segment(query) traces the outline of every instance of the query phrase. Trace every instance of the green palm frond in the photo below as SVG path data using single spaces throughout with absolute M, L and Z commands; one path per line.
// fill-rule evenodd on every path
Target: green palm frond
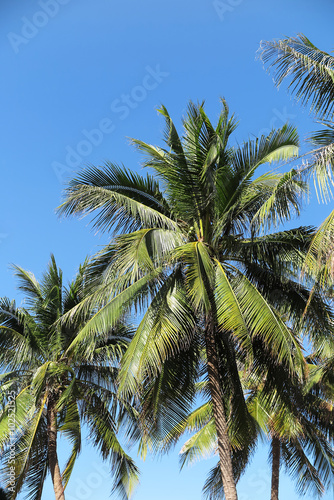
M 59 215 L 69 215 L 78 214 L 85 215 L 100 209 L 93 222 L 93 227 L 102 231 L 109 230 L 114 226 L 114 231 L 117 232 L 122 229 L 127 230 L 136 230 L 147 227 L 176 228 L 176 223 L 166 214 L 163 205 L 151 194 L 147 194 L 148 188 L 154 181 L 148 178 L 146 183 L 142 180 L 143 190 L 137 188 L 141 179 L 138 175 L 136 179 L 127 179 L 127 170 L 122 170 L 111 164 L 107 164 L 105 169 L 92 167 L 85 170 L 77 179 L 73 180 L 66 193 L 68 199 L 59 208 Z M 129 178 L 136 174 L 128 173 Z
M 129 391 L 134 395 L 139 389 L 138 384 L 147 377 L 159 373 L 164 362 L 190 343 L 193 336 L 196 323 L 188 303 L 186 294 L 182 284 L 180 272 L 177 268 L 167 279 L 153 299 L 142 320 L 123 358 L 120 380 L 120 389 L 125 392 Z
M 96 397 L 92 397 L 90 403 L 85 403 L 83 408 L 85 420 L 89 429 L 91 439 L 101 454 L 104 459 L 109 459 L 111 463 L 111 472 L 113 476 L 114 484 L 113 490 L 124 500 L 130 498 L 138 484 L 139 472 L 133 461 L 124 451 L 116 436 L 114 420 L 105 405 Z
M 233 155 L 230 159 L 231 165 L 229 174 L 227 178 L 231 183 L 231 191 L 227 199 L 228 203 L 224 208 L 224 212 L 231 207 L 240 197 L 249 184 L 254 181 L 253 177 L 258 167 L 264 164 L 288 159 L 295 156 L 298 152 L 299 139 L 295 128 L 285 124 L 281 129 L 273 130 L 266 136 L 264 135 L 257 139 L 248 141 L 234 150 Z M 226 168 L 219 171 L 218 183 L 220 178 L 226 182 Z M 217 202 L 221 202 L 221 196 L 218 196 Z
M 74 350 L 80 349 L 84 356 L 92 356 L 93 352 L 92 346 L 94 346 L 97 334 L 102 339 L 106 337 L 106 332 L 116 324 L 120 320 L 124 317 L 128 306 L 134 302 L 136 295 L 141 295 L 147 288 L 150 281 L 157 278 L 160 274 L 159 270 L 154 270 L 153 272 L 141 278 L 115 297 L 108 301 L 108 303 L 99 309 L 87 322 L 73 340 L 66 350 L 68 355 Z
M 223 331 L 233 331 L 233 335 L 237 337 L 242 347 L 247 349 L 248 355 L 251 355 L 252 350 L 250 334 L 242 310 L 229 279 L 221 263 L 217 262 L 216 275 L 216 288 L 215 292 L 217 305 L 217 319 L 218 327 Z
M 221 500 L 225 499 L 224 491 L 222 482 L 221 477 L 221 473 L 220 462 L 216 466 L 211 469 L 206 479 L 203 489 L 203 496 L 208 500 Z
M 26 366 L 33 355 L 31 347 L 27 341 L 25 336 L 21 332 L 14 329 L 3 326 L 0 329 L 0 345 L 1 349 L 0 354 L 0 363 L 5 370 L 9 364 L 12 370 L 18 370 Z
M 134 281 L 145 273 L 150 271 L 165 264 L 168 257 L 174 249 L 183 244 L 185 237 L 179 232 L 156 228 L 149 228 L 116 237 L 114 243 L 115 250 L 116 254 L 113 260 L 113 265 L 117 271 L 118 275 L 129 274 L 129 281 Z
M 37 300 L 44 300 L 40 289 L 40 286 L 32 272 L 27 271 L 22 268 L 18 266 L 13 265 L 13 267 L 15 274 L 19 281 L 19 289 L 26 294 L 29 300 L 33 303 Z
M 177 262 L 183 262 L 185 266 L 186 280 L 188 292 L 190 298 L 193 304 L 195 310 L 210 310 L 210 298 L 208 294 L 208 289 L 209 283 L 214 279 L 214 268 L 207 247 L 200 241 L 196 242 L 188 243 L 174 250 L 173 257 Z
M 330 143 L 321 146 L 314 151 L 309 160 L 304 162 L 302 169 L 305 175 L 307 175 L 313 179 L 318 201 L 325 203 L 333 199 L 333 186 L 334 182 L 333 178 L 334 162 L 334 144 Z
M 310 110 L 322 118 L 326 118 L 332 116 L 334 101 L 334 57 L 320 50 L 311 43 L 303 34 L 299 34 L 298 36 L 275 41 L 265 41 L 261 42 L 260 55 L 265 65 L 269 70 L 273 67 L 275 71 L 274 82 L 278 87 L 286 78 L 289 82 L 289 89 L 304 106 L 310 104 Z
M 317 470 L 309 460 L 303 449 L 302 443 L 294 443 L 293 447 L 287 443 L 282 442 L 282 453 L 284 461 L 290 474 L 297 479 L 298 492 L 301 494 L 305 494 L 307 492 L 311 492 L 312 496 L 317 497 L 321 497 L 324 492 L 324 487 L 322 483 Z
M 334 60 L 333 56 L 315 47 L 303 34 L 298 36 L 270 42 L 266 41 L 262 42 L 260 50 L 261 57 L 266 67 L 273 70 L 275 84 L 279 87 L 285 79 L 289 82 L 288 89 L 304 105 L 310 105 L 310 109 L 327 129 L 318 131 L 310 135 L 308 139 L 311 143 L 316 144 L 319 148 L 308 153 L 312 157 L 302 165 L 302 169 L 305 174 L 313 174 L 316 187 L 320 192 L 320 196 L 324 202 L 332 197 L 333 175 L 333 127 L 332 123 L 334 99 Z
M 275 355 L 280 362 L 284 362 L 289 370 L 293 371 L 303 369 L 304 359 L 299 342 L 281 319 L 253 284 L 243 275 L 237 271 L 237 279 L 234 288 L 235 294 L 238 299 L 246 323 L 253 338 L 261 338 L 268 347 Z
M 328 217 L 323 222 L 315 234 L 311 242 L 304 264 L 304 271 L 320 279 L 322 284 L 326 283 L 327 279 L 334 276 L 334 211 L 332 211 Z
M 7 404 L 1 414 L 0 419 L 0 449 L 4 449 L 4 447 L 8 444 L 10 433 L 10 414 L 15 410 L 15 423 L 13 431 L 18 432 L 21 426 L 25 425 L 27 413 L 27 408 L 30 408 L 32 404 L 32 397 L 30 393 L 29 387 L 22 390 L 16 395 L 15 399 L 15 403 L 14 410 L 10 408 L 9 404 Z
M 153 380 L 145 381 L 145 387 L 143 392 L 141 418 L 145 430 L 141 445 L 141 452 L 144 456 L 148 447 L 155 452 L 165 451 L 174 446 L 179 438 L 190 424 L 190 412 L 195 399 L 196 391 L 195 382 L 198 376 L 198 369 L 200 361 L 200 345 L 193 342 L 191 348 L 185 350 L 168 359 L 157 377 Z
M 41 425 L 45 430 L 45 416 L 43 412 L 45 403 L 47 399 L 46 394 L 40 403 L 39 407 L 34 408 L 27 413 L 27 407 L 21 409 L 24 414 L 24 418 L 20 418 L 20 410 L 18 405 L 22 404 L 21 398 L 17 403 L 15 417 L 18 436 L 15 447 L 16 451 L 15 456 L 15 494 L 13 498 L 18 494 L 22 487 L 24 482 L 28 481 L 31 485 L 35 485 L 29 493 L 29 500 L 37 498 L 42 486 L 39 481 L 39 475 L 44 469 L 44 464 L 41 457 L 45 458 L 45 435 L 41 434 Z M 7 466 L 2 470 L 2 474 L 9 476 L 10 460 L 7 460 Z M 10 456 L 8 450 L 6 455 Z
M 59 427 L 59 431 L 72 443 L 72 448 L 70 456 L 65 466 L 62 476 L 65 489 L 67 485 L 71 476 L 76 459 L 79 454 L 81 450 L 81 430 L 80 417 L 78 407 L 75 401 L 71 403 L 66 405 L 66 414 L 63 423 Z
M 197 432 L 213 418 L 212 410 L 212 406 L 210 402 L 206 402 L 194 409 L 188 409 L 187 413 L 183 414 L 180 412 L 177 419 L 174 422 L 174 426 L 167 431 L 165 434 L 161 445 L 163 450 L 168 450 L 177 443 L 178 440 L 187 432 Z M 198 395 L 197 389 L 195 387 L 196 394 Z
M 264 135 L 254 140 L 249 140 L 235 150 L 233 157 L 233 165 L 237 172 L 243 173 L 243 183 L 250 179 L 260 165 L 267 163 L 272 164 L 270 163 L 286 160 L 298 155 L 299 139 L 296 128 L 288 124 L 284 124 L 281 128 L 272 130 L 268 135 Z
M 266 200 L 265 199 L 253 217 L 252 224 L 266 225 L 269 229 L 272 224 L 276 227 L 280 225 L 284 221 L 290 220 L 293 217 L 300 215 L 300 202 L 308 192 L 308 187 L 306 183 L 298 179 L 298 172 L 292 170 L 279 177 L 277 184 L 273 187 L 272 191 Z
M 181 454 L 180 458 L 181 468 L 187 464 L 191 464 L 200 459 L 211 456 L 216 450 L 217 446 L 215 438 L 216 434 L 216 429 L 215 424 L 213 419 L 206 424 L 202 426 L 200 430 L 195 433 L 183 446 L 180 453 Z

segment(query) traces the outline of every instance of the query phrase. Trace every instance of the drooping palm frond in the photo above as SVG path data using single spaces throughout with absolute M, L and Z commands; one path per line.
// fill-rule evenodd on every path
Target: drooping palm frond
M 208 247 L 200 241 L 193 242 L 190 242 L 175 249 L 173 253 L 173 258 L 176 262 L 180 261 L 183 262 L 185 270 L 185 278 L 188 296 L 191 301 L 195 311 L 204 311 L 208 312 L 210 309 L 210 298 L 208 288 L 209 284 L 212 284 L 214 279 L 214 268 Z
M 196 322 L 192 310 L 189 306 L 184 288 L 180 271 L 176 269 L 167 279 L 153 299 L 144 316 L 124 356 L 120 376 L 121 380 L 120 385 L 121 391 L 129 391 L 133 394 L 139 390 L 138 384 L 148 376 L 152 376 L 160 372 L 163 364 L 167 359 L 190 344 L 195 332 Z
M 262 135 L 260 138 L 249 140 L 232 150 L 229 160 L 229 166 L 219 168 L 217 181 L 223 180 L 227 180 L 234 184 L 231 185 L 233 191 L 229 194 L 228 201 L 228 206 L 232 206 L 233 203 L 252 180 L 257 169 L 263 164 L 277 162 L 296 156 L 298 153 L 299 140 L 297 132 L 295 128 L 286 124 L 281 129 L 273 130 L 267 135 Z M 225 199 L 220 195 L 216 200 L 217 205 Z
M 13 265 L 13 268 L 17 277 L 19 281 L 19 289 L 26 294 L 28 299 L 33 303 L 37 300 L 44 300 L 40 288 L 40 286 L 35 277 L 31 272 L 25 270 L 18 266 Z
M 304 271 L 318 278 L 323 286 L 328 281 L 328 277 L 334 278 L 334 211 L 330 213 L 330 214 L 319 227 L 312 240 L 304 263 Z
M 120 498 L 125 500 L 131 497 L 138 483 L 139 473 L 138 469 L 131 458 L 125 452 L 116 436 L 116 431 L 114 419 L 104 404 L 98 398 L 91 394 L 90 401 L 84 401 L 82 408 L 84 420 L 88 427 L 90 433 L 90 437 L 104 459 L 110 460 L 111 464 L 111 473 L 113 477 L 114 484 L 113 491 L 116 491 Z
M 208 500 L 221 500 L 225 498 L 223 486 L 221 479 L 221 473 L 220 466 L 219 462 L 216 466 L 211 469 L 206 479 L 203 489 L 203 493 L 204 497 Z
M 72 448 L 70 456 L 67 461 L 63 471 L 62 476 L 64 483 L 64 487 L 66 488 L 72 473 L 75 462 L 81 450 L 81 425 L 79 411 L 77 403 L 74 401 L 71 403 L 66 405 L 66 414 L 64 419 L 62 423 L 59 428 L 59 431 L 69 440 L 72 445 Z
M 12 490 L 12 498 L 16 498 L 16 496 L 20 491 L 24 483 L 29 483 L 32 488 L 29 492 L 29 499 L 36 499 L 40 498 L 42 487 L 41 480 L 45 475 L 46 445 L 46 436 L 45 434 L 46 426 L 44 410 L 44 405 L 46 401 L 46 396 L 41 401 L 38 407 L 30 407 L 27 414 L 27 407 L 23 408 L 24 418 L 18 417 L 18 422 L 16 422 L 15 457 L 15 484 L 14 493 Z M 7 460 L 5 460 L 5 466 L 2 470 L 3 477 L 8 485 L 9 482 L 11 461 L 9 460 L 10 452 L 10 448 L 5 448 L 5 457 L 7 454 Z M 17 411 L 14 418 L 17 419 Z M 30 393 L 28 398 L 31 399 Z
M 323 120 L 332 116 L 334 103 L 334 57 L 320 50 L 312 44 L 308 38 L 301 33 L 298 36 L 275 41 L 265 41 L 261 42 L 260 53 L 261 58 L 268 69 L 274 68 L 275 71 L 274 82 L 278 86 L 286 79 L 290 80 L 289 85 L 289 89 L 303 105 L 310 105 L 310 109 Z
M 333 144 L 324 144 L 309 153 L 309 158 L 303 161 L 300 170 L 304 177 L 312 180 L 315 188 L 317 197 L 319 202 L 328 203 L 333 197 L 333 168 L 334 148 Z
M 167 360 L 158 376 L 154 380 L 148 378 L 144 386 L 142 398 L 142 408 L 141 417 L 145 431 L 142 445 L 142 453 L 148 448 L 154 452 L 166 451 L 175 446 L 179 438 L 187 427 L 190 412 L 197 394 L 196 381 L 199 376 L 199 367 L 201 363 L 201 354 L 200 335 L 189 348 L 184 350 Z
M 272 225 L 275 227 L 279 226 L 282 222 L 300 215 L 301 202 L 308 192 L 308 188 L 305 182 L 298 179 L 298 174 L 294 169 L 279 177 L 271 192 L 261 205 L 258 210 L 254 215 L 251 224 L 257 226 L 255 225 L 265 226 L 269 229 Z
M 90 167 L 72 181 L 67 191 L 67 200 L 59 208 L 59 215 L 71 215 L 76 214 L 85 215 L 100 209 L 94 220 L 94 228 L 104 231 L 113 228 L 116 233 L 121 229 L 128 231 L 154 226 L 173 229 L 177 226 L 169 216 L 168 212 L 160 202 L 161 195 L 153 178 L 148 176 L 146 180 L 113 164 L 109 163 L 103 168 Z
M 237 271 L 234 287 L 235 294 L 238 299 L 241 309 L 250 333 L 252 337 L 259 338 L 264 342 L 275 355 L 279 361 L 284 363 L 287 369 L 293 371 L 303 369 L 304 358 L 301 350 L 300 341 L 287 327 L 271 305 L 252 283 L 243 275 L 235 269 L 233 270 Z
M 324 492 L 324 486 L 320 478 L 317 470 L 308 458 L 303 448 L 303 443 L 297 442 L 292 443 L 282 443 L 282 455 L 288 471 L 292 476 L 293 478 L 297 479 L 297 486 L 299 494 L 311 493 L 313 497 L 321 497 Z
M 318 196 L 322 201 L 326 202 L 334 197 L 332 192 L 334 181 L 333 173 L 334 169 L 334 129 L 332 121 L 325 120 L 320 123 L 327 128 L 311 133 L 307 140 L 317 147 L 308 163 L 304 167 L 312 173 L 314 178 L 314 182 Z
M 217 448 L 216 440 L 214 439 L 215 435 L 215 423 L 212 418 L 208 423 L 204 425 L 190 438 L 187 441 L 183 446 L 180 453 L 181 453 L 180 462 L 182 467 L 187 464 L 191 464 L 195 462 L 200 459 L 209 457 L 214 453 Z
M 168 263 L 168 257 L 172 255 L 173 250 L 182 245 L 187 237 L 179 231 L 174 231 L 156 228 L 149 228 L 116 237 L 114 243 L 115 256 L 110 264 L 113 269 L 117 269 L 117 274 L 121 276 L 126 274 L 129 278 L 130 283 L 135 281 L 146 273 L 151 271 L 158 267 L 167 267 Z

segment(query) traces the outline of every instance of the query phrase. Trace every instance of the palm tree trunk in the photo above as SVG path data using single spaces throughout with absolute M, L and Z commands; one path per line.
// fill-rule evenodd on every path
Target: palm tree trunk
M 280 442 L 277 437 L 273 436 L 272 439 L 272 467 L 271 490 L 271 500 L 278 500 L 279 484 L 279 480 L 280 458 Z
M 208 373 L 210 390 L 218 442 L 218 448 L 223 487 L 226 500 L 237 500 L 237 494 L 235 482 L 233 474 L 230 443 L 228 435 L 225 411 L 222 399 L 219 376 L 219 367 L 217 353 L 214 330 L 211 320 L 207 326 L 205 336 L 207 360 Z
M 47 422 L 48 444 L 48 459 L 54 490 L 56 500 L 65 500 L 64 492 L 64 488 L 62 482 L 58 460 L 57 451 L 57 431 L 56 418 L 57 414 L 56 411 L 55 402 L 51 399 L 50 399 L 47 406 Z

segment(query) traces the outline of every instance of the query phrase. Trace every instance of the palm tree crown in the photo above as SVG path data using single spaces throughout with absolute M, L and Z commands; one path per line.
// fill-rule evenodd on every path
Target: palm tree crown
M 179 136 L 165 107 L 160 110 L 165 119 L 165 148 L 153 146 L 138 140 L 132 141 L 145 156 L 144 166 L 153 170 L 154 175 L 141 176 L 122 167 L 109 163 L 104 167 L 89 167 L 70 182 L 60 213 L 67 215 L 96 213 L 92 224 L 98 229 L 119 233 L 95 259 L 87 275 L 101 285 L 75 309 L 77 313 L 103 304 L 102 308 L 86 324 L 80 333 L 88 346 L 105 325 L 113 325 L 132 307 L 142 307 L 144 314 L 123 359 L 120 377 L 120 389 L 123 394 L 140 392 L 148 379 L 165 377 L 166 364 L 183 352 L 184 360 L 194 344 L 204 346 L 206 353 L 206 368 L 217 434 L 222 478 L 226 499 L 237 499 L 226 418 L 232 404 L 237 432 L 251 433 L 255 429 L 248 414 L 238 373 L 238 362 L 247 358 L 250 364 L 259 353 L 272 357 L 291 373 L 301 369 L 304 363 L 299 341 L 278 313 L 278 309 L 311 335 L 323 320 L 323 331 L 329 333 L 328 319 L 303 314 L 309 295 L 308 289 L 300 284 L 297 276 L 313 230 L 305 227 L 273 233 L 267 231 L 299 214 L 300 204 L 307 187 L 294 170 L 284 173 L 266 170 L 265 165 L 290 158 L 298 152 L 298 138 L 295 129 L 287 125 L 255 140 L 249 140 L 240 146 L 231 144 L 231 136 L 237 126 L 224 100 L 216 127 L 212 125 L 202 105 L 189 104 L 187 115 L 183 122 L 184 136 Z M 189 364 L 185 361 L 182 367 L 186 374 Z M 312 309 L 320 305 L 316 298 Z
M 13 499 L 25 485 L 30 500 L 40 500 L 45 477 L 50 471 L 57 500 L 64 498 L 64 490 L 70 478 L 76 459 L 81 449 L 81 424 L 87 425 L 90 436 L 104 459 L 111 459 L 111 472 L 115 478 L 115 486 L 123 497 L 127 498 L 137 479 L 137 469 L 132 461 L 123 450 L 116 436 L 117 429 L 128 414 L 129 426 L 135 418 L 135 411 L 130 405 L 117 399 L 115 383 L 118 370 L 118 361 L 129 340 L 130 331 L 122 324 L 116 329 L 109 328 L 96 342 L 89 361 L 71 351 L 71 345 L 76 338 L 85 319 L 83 316 L 74 318 L 64 326 L 59 323 L 59 318 L 77 304 L 84 297 L 84 285 L 83 278 L 85 265 L 81 267 L 75 280 L 67 287 L 63 286 L 62 273 L 52 256 L 47 270 L 39 283 L 33 274 L 15 266 L 15 271 L 20 284 L 19 288 L 27 295 L 24 307 L 16 307 L 15 302 L 3 297 L 0 302 L 0 364 L 4 372 L 1 376 L 2 389 L 1 393 L 2 409 L 0 417 L 0 448 L 3 454 L 2 476 Z M 59 468 L 57 453 L 57 436 L 59 432 L 68 439 L 72 449 L 62 475 Z M 16 419 L 12 423 L 11 410 L 14 403 Z M 11 455 L 11 445 L 15 443 L 15 461 Z

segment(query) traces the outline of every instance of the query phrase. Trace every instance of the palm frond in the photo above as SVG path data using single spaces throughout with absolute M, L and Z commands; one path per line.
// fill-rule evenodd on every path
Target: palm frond
M 189 345 L 194 334 L 196 323 L 191 309 L 189 305 L 181 279 L 180 271 L 176 269 L 167 279 L 153 299 L 144 316 L 123 358 L 120 376 L 120 391 L 134 394 L 140 390 L 139 383 L 146 378 L 154 376 L 161 370 L 163 362 Z
M 138 483 L 139 476 L 139 472 L 133 461 L 124 451 L 115 434 L 115 423 L 110 413 L 103 403 L 96 397 L 92 397 L 84 406 L 84 416 L 89 429 L 91 438 L 104 459 L 109 459 L 111 463 L 111 471 L 114 481 L 113 491 L 117 492 L 118 496 L 125 500 L 131 497 Z
M 328 277 L 334 277 L 334 211 L 332 211 L 328 217 L 324 221 L 316 232 L 312 240 L 307 254 L 305 260 L 303 268 L 305 272 L 319 279 L 322 286 L 326 284 Z
M 66 405 L 66 413 L 64 421 L 59 427 L 59 431 L 72 443 L 72 448 L 70 456 L 65 466 L 62 477 L 65 489 L 67 485 L 71 476 L 76 459 L 79 454 L 81 450 L 81 432 L 80 417 L 78 407 L 75 401 L 71 403 Z
M 148 176 L 146 180 L 137 175 L 120 168 L 112 164 L 108 164 L 103 168 L 89 167 L 82 174 L 72 181 L 66 191 L 67 200 L 58 208 L 58 214 L 67 216 L 77 214 L 84 216 L 98 210 L 97 214 L 93 220 L 93 228 L 104 231 L 114 229 L 115 233 L 121 230 L 136 230 L 147 227 L 176 228 L 176 224 L 169 216 L 165 214 L 166 210 L 159 200 L 162 199 L 155 181 Z
M 307 195 L 308 191 L 307 184 L 298 179 L 298 173 L 296 170 L 292 170 L 279 177 L 269 196 L 263 202 L 256 213 L 254 215 L 251 223 L 257 225 L 257 224 L 266 226 L 269 229 L 271 225 L 277 227 L 285 221 L 300 215 L 301 200 Z
M 185 266 L 186 279 L 188 292 L 190 298 L 193 304 L 195 310 L 199 310 L 206 311 L 210 310 L 210 298 L 208 295 L 208 289 L 209 283 L 214 279 L 214 268 L 207 247 L 200 241 L 189 243 L 183 245 L 175 249 L 173 253 L 173 258 L 176 261 L 183 262 Z
M 142 293 L 148 286 L 150 280 L 155 279 L 159 276 L 160 270 L 156 270 L 141 278 L 115 297 L 108 301 L 108 303 L 98 310 L 92 317 L 83 327 L 70 344 L 67 349 L 68 354 L 75 350 L 79 349 L 86 356 L 92 356 L 93 352 L 93 348 L 97 335 L 101 338 L 105 338 L 109 329 L 116 325 L 117 322 L 122 319 L 126 312 L 128 307 L 135 301 L 135 296 Z
M 40 289 L 40 286 L 34 275 L 30 272 L 25 270 L 19 266 L 13 265 L 13 268 L 15 272 L 15 276 L 18 278 L 19 284 L 18 289 L 25 293 L 28 297 L 29 303 L 33 303 L 37 300 L 43 300 L 42 293 Z
M 236 281 L 234 285 L 234 291 L 239 303 L 249 330 L 253 338 L 261 338 L 280 362 L 284 362 L 289 370 L 293 372 L 297 369 L 302 369 L 304 365 L 304 360 L 299 341 L 292 333 L 257 289 L 250 281 L 235 268 L 236 274 Z
M 261 42 L 260 55 L 265 65 L 269 70 L 273 68 L 274 72 L 274 82 L 278 87 L 286 78 L 289 82 L 288 88 L 293 95 L 305 105 L 310 104 L 310 110 L 322 118 L 326 118 L 332 115 L 334 103 L 334 57 L 320 50 L 311 43 L 303 34 L 299 34 L 298 36 L 275 41 L 265 41 Z
M 214 419 L 211 419 L 207 424 L 203 425 L 199 431 L 198 431 L 190 438 L 187 441 L 183 446 L 180 453 L 180 458 L 181 468 L 187 464 L 192 464 L 200 459 L 209 457 L 215 452 L 217 448 L 216 439 L 216 429 Z

